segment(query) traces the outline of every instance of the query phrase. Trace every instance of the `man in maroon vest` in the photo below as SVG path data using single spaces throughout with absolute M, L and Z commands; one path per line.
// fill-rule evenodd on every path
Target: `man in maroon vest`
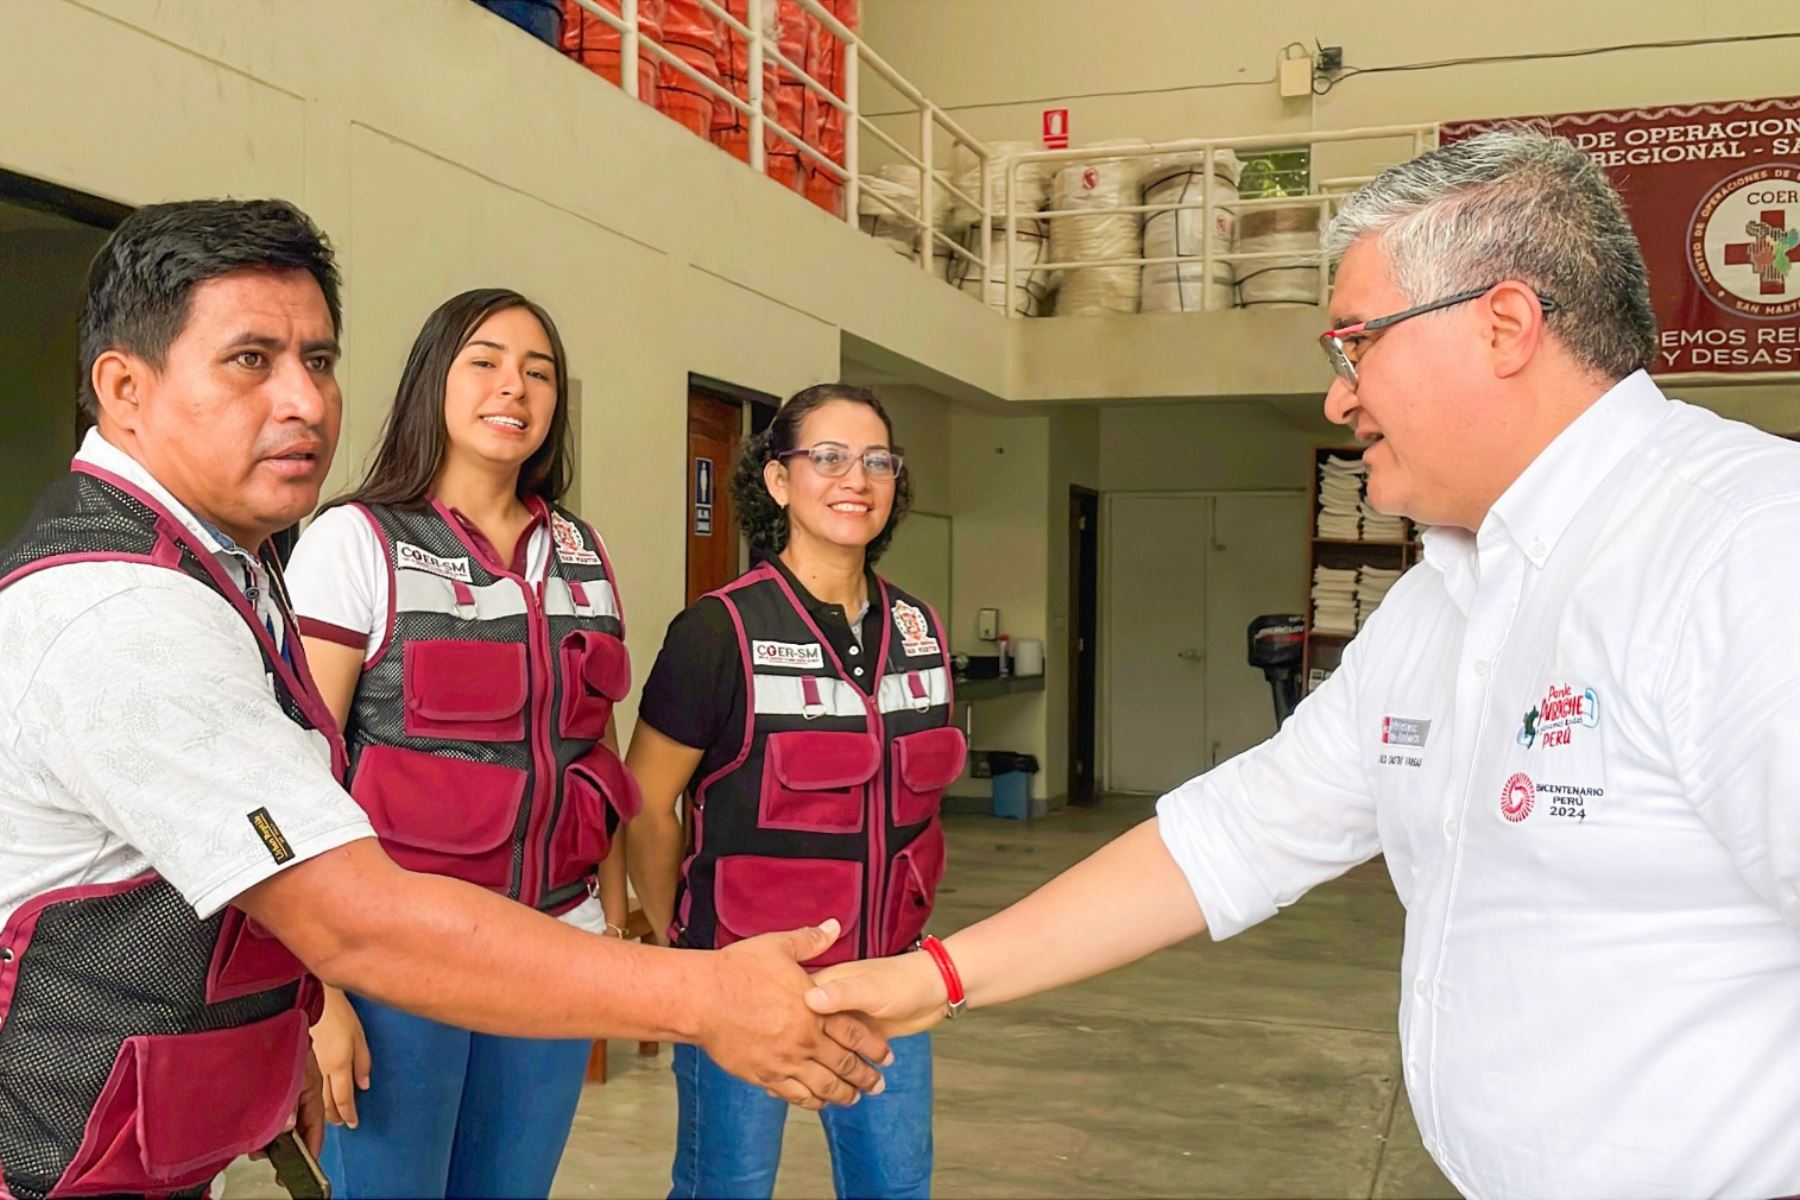
M 310 680 L 269 539 L 314 508 L 340 432 L 338 278 L 329 247 L 304 215 L 286 203 L 205 201 L 140 209 L 103 246 L 91 273 L 81 328 L 81 407 L 94 422 L 69 475 L 46 491 L 17 541 L 0 555 L 0 1035 L 0 1198 L 109 1193 L 197 1194 L 232 1157 L 263 1145 L 294 1120 L 318 979 L 439 1020 L 503 1035 L 693 1041 L 734 1072 L 808 1108 L 877 1088 L 886 1046 L 858 1023 L 813 1017 L 800 1001 L 809 981 L 798 963 L 824 952 L 838 935 L 833 925 L 752 939 L 716 953 L 656 949 L 593 936 L 463 881 L 403 871 L 384 854 L 359 806 L 341 789 L 344 743 Z

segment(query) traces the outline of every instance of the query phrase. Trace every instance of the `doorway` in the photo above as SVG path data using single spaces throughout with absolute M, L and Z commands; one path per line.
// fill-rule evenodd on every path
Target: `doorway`
M 1091 806 L 1098 802 L 1097 772 L 1099 539 L 1100 496 L 1096 491 L 1072 484 L 1069 499 L 1069 703 L 1069 735 L 1067 795 L 1070 805 Z
M 1113 494 L 1105 505 L 1105 779 L 1111 791 L 1163 793 L 1272 735 L 1277 727 L 1268 683 L 1247 662 L 1247 628 L 1253 618 L 1264 613 L 1304 611 L 1309 499 L 1299 491 L 1248 493 Z
M 65 472 L 85 430 L 77 409 L 77 319 L 90 261 L 110 231 L 131 211 L 129 207 L 0 170 L 0 402 L 8 416 L 0 450 L 10 469 L 0 476 L 0 546 L 13 540 L 40 491 Z
M 731 496 L 730 479 L 743 439 L 743 408 L 736 400 L 691 385 L 688 398 L 687 507 L 687 604 L 691 605 L 701 597 L 735 579 L 740 572 L 740 549 Z

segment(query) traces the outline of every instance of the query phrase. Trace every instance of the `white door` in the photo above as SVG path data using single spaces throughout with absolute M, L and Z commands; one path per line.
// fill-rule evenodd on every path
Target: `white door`
M 1210 751 L 1205 733 L 1207 532 L 1212 501 L 1204 497 L 1119 494 L 1109 498 L 1101 533 L 1105 541 L 1104 622 L 1106 784 L 1111 791 L 1162 792 L 1206 769 Z
M 1308 498 L 1299 494 L 1221 494 L 1215 497 L 1207 571 L 1207 673 L 1204 709 L 1208 739 L 1208 768 L 1261 742 L 1275 733 L 1275 714 L 1269 685 L 1261 669 L 1248 665 L 1247 629 L 1253 618 L 1267 614 L 1304 613 L 1309 586 L 1305 576 L 1309 533 Z

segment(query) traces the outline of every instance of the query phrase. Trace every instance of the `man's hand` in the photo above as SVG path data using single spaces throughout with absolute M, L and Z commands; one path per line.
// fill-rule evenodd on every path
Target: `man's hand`
M 929 955 L 920 951 L 893 957 L 852 962 L 825 969 L 814 976 L 815 986 L 805 995 L 807 1006 L 820 1015 L 851 1013 L 862 1014 L 884 1037 L 893 1038 L 930 1029 L 948 1014 L 948 997 L 944 979 Z
M 822 926 L 752 938 L 708 955 L 715 970 L 715 998 L 698 1038 L 699 1045 L 725 1070 L 801 1107 L 816 1110 L 828 1103 L 853 1105 L 861 1092 L 880 1093 L 885 1083 L 869 1061 L 890 1064 L 893 1058 L 887 1043 L 854 1017 L 835 1015 L 823 1018 L 810 1013 L 800 999 L 812 985 L 800 963 L 824 953 L 839 938 L 840 926 L 833 919 Z

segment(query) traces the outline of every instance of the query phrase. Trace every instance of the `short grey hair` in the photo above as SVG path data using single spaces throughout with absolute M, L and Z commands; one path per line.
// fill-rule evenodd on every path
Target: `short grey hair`
M 1348 198 L 1324 236 L 1324 249 L 1335 262 L 1360 238 L 1373 235 L 1384 250 L 1395 284 L 1416 304 L 1510 279 L 1522 281 L 1558 303 L 1547 324 L 1578 361 L 1616 381 L 1654 360 L 1656 332 L 1643 256 L 1616 191 L 1593 163 L 1565 139 L 1519 129 L 1502 129 L 1443 146 L 1389 169 Z

